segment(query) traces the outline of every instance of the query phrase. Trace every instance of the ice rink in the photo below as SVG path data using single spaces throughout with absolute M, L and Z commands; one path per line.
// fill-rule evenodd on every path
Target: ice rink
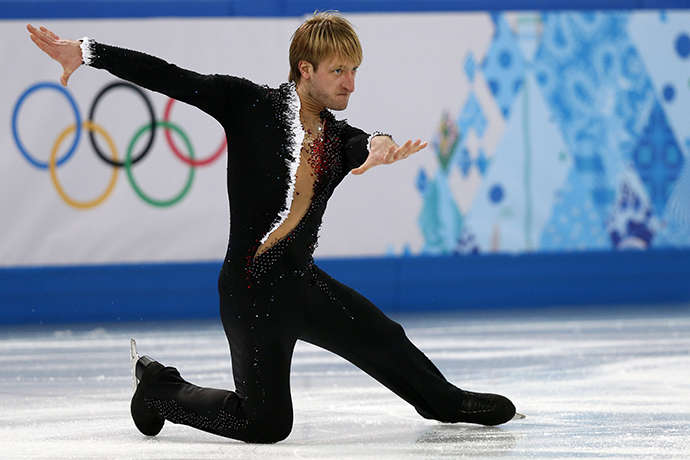
M 495 428 L 441 424 L 420 418 L 411 407 L 344 360 L 307 344 L 299 343 L 293 361 L 292 381 L 296 423 L 289 439 L 274 445 L 248 445 L 168 423 L 156 438 L 146 438 L 137 431 L 128 415 L 132 387 L 129 359 L 129 338 L 136 337 L 141 354 L 148 354 L 166 364 L 178 367 L 186 379 L 205 386 L 232 388 L 227 344 L 219 322 L 71 325 L 0 328 L 0 459 L 374 459 L 537 458 L 690 459 L 690 305 L 686 306 L 521 312 L 465 313 L 395 316 L 406 328 L 409 336 L 439 367 L 451 381 L 468 390 L 499 392 L 510 397 L 527 418 Z

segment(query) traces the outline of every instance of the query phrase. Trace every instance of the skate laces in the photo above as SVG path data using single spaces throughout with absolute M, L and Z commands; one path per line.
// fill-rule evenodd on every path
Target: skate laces
M 462 391 L 463 397 L 463 403 L 461 412 L 467 414 L 472 414 L 492 412 L 496 409 L 496 399 L 494 395 Z

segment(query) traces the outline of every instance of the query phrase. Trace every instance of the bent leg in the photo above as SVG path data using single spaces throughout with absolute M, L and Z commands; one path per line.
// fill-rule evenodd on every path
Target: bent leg
M 186 425 L 221 436 L 256 443 L 272 443 L 285 439 L 290 433 L 292 426 L 292 407 L 288 379 L 283 378 L 278 360 L 266 358 L 266 352 L 255 355 L 257 367 L 267 369 L 259 379 L 258 372 L 243 374 L 247 380 L 242 392 L 199 387 L 183 379 L 177 369 L 163 366 L 155 362 L 148 366 L 156 366 L 142 381 L 143 399 L 148 407 L 166 420 L 173 423 Z M 269 344 L 264 344 L 263 351 L 273 347 Z M 287 367 L 289 373 L 289 360 Z
M 235 288 L 239 283 L 226 283 L 222 274 L 219 284 L 222 322 L 230 345 L 235 386 L 235 391 L 199 387 L 183 379 L 177 369 L 154 363 L 158 366 L 147 373 L 141 381 L 141 398 L 145 401 L 146 407 L 172 423 L 183 424 L 225 437 L 256 443 L 272 443 L 285 439 L 292 429 L 293 415 L 289 377 L 291 359 L 297 337 L 288 314 L 289 308 L 272 308 L 270 304 Z

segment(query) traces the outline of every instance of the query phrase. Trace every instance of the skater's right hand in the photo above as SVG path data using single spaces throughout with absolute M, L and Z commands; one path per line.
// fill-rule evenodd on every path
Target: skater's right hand
M 368 156 L 364 163 L 357 168 L 351 170 L 351 174 L 360 175 L 375 166 L 385 164 L 390 164 L 407 158 L 411 155 L 427 147 L 427 142 L 422 142 L 419 138 L 413 143 L 411 139 L 401 146 L 397 145 L 388 135 L 380 135 L 374 137 L 371 141 L 371 148 Z
M 82 54 L 80 41 L 76 40 L 61 39 L 51 31 L 42 26 L 38 29 L 28 24 L 27 29 L 33 42 L 42 50 L 52 58 L 62 65 L 63 69 L 63 73 L 60 80 L 63 86 L 67 86 L 68 80 L 73 72 L 82 64 Z

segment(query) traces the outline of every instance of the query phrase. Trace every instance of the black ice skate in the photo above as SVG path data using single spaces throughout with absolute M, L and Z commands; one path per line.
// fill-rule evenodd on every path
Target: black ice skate
M 490 426 L 500 425 L 511 420 L 524 419 L 524 415 L 517 413 L 514 405 L 510 400 L 502 396 L 494 394 L 474 393 L 473 392 L 463 391 L 463 398 L 460 422 L 473 423 Z
M 147 382 L 152 375 L 163 369 L 162 365 L 151 358 L 147 356 L 139 357 L 137 352 L 135 339 L 131 339 L 130 348 L 130 353 L 132 368 L 133 387 L 134 393 L 130 407 L 132 417 L 135 424 L 141 433 L 147 436 L 155 436 L 160 432 L 164 425 L 165 419 L 158 414 L 156 410 L 149 407 L 144 398 Z

